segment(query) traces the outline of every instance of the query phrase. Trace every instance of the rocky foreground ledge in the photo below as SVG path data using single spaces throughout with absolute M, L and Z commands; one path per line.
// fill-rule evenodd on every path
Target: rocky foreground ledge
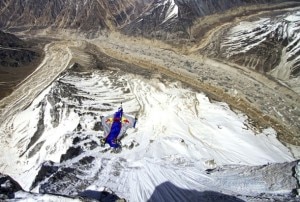
M 270 186 L 269 188 L 275 193 L 258 196 L 231 196 L 213 192 L 208 190 L 204 192 L 196 192 L 192 190 L 186 190 L 186 193 L 193 194 L 186 197 L 195 201 L 203 200 L 206 201 L 278 201 L 299 201 L 299 191 L 300 167 L 299 160 L 287 163 L 278 163 L 259 166 L 248 167 L 242 168 L 243 172 L 247 172 L 250 181 L 252 175 L 261 175 L 261 180 L 266 182 Z M 97 187 L 97 185 L 89 186 L 94 188 L 95 190 L 88 189 L 76 195 L 69 196 L 55 193 L 35 193 L 24 191 L 20 185 L 14 179 L 7 175 L 0 173 L 0 200 L 11 201 L 20 201 L 28 199 L 47 201 L 94 201 L 125 202 L 126 200 L 121 198 L 108 188 L 104 187 Z M 210 175 L 218 175 L 218 173 L 227 172 L 232 166 L 225 166 L 212 169 L 207 169 L 206 172 Z M 166 182 L 154 189 L 158 192 L 164 192 L 167 186 L 182 191 L 184 190 L 177 187 L 172 186 Z M 159 198 L 163 193 L 158 194 L 154 192 L 149 201 L 155 201 L 167 198 Z M 290 194 L 284 196 L 276 193 L 284 190 L 290 190 Z M 48 173 L 48 172 L 45 166 L 44 167 L 43 173 Z M 49 186 L 51 186 L 58 188 L 55 183 Z M 64 178 L 64 175 L 59 177 Z M 61 179 L 57 180 L 61 182 Z M 52 166 L 48 167 L 48 169 Z
M 66 196 L 59 194 L 52 193 L 50 194 L 43 194 L 28 192 L 23 190 L 19 183 L 9 176 L 4 174 L 0 173 L 0 200 L 11 201 L 20 201 L 29 199 L 43 201 L 83 201 L 87 202 L 90 201 L 106 201 L 125 202 L 126 200 L 119 197 L 115 195 L 113 191 L 107 188 L 103 187 L 96 191 L 94 190 L 87 190 L 81 193 L 77 196 Z

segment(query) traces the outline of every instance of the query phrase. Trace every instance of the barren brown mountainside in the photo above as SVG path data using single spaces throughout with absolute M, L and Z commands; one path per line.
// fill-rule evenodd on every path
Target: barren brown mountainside
M 87 31 L 112 30 L 124 27 L 125 32 L 131 34 L 138 34 L 139 32 L 150 35 L 161 29 L 166 29 L 169 31 L 182 31 L 193 23 L 191 22 L 200 17 L 219 12 L 223 12 L 229 9 L 241 6 L 264 4 L 268 3 L 272 4 L 285 1 L 279 0 L 257 0 L 253 1 L 245 0 L 191 0 L 102 0 L 91 0 L 87 1 L 83 0 L 55 0 L 51 1 L 45 0 L 2 0 L 0 3 L 0 28 L 17 31 L 22 30 L 38 29 L 50 27 L 59 28 L 69 28 Z M 178 15 L 169 16 L 174 9 L 178 10 Z M 166 23 L 167 21 L 172 23 Z
M 36 68 L 41 61 L 42 55 L 42 51 L 33 43 L 24 41 L 12 34 L 7 33 L 0 31 L 0 99 L 9 94 L 17 84 L 23 80 L 27 76 Z
M 153 0 L 124 0 L 120 1 L 92 0 L 88 1 L 78 0 L 55 0 L 51 1 L 45 0 L 29 0 L 25 1 L 21 0 L 5 0 L 0 2 L 0 27 L 12 30 L 23 30 L 38 29 L 50 27 L 59 28 L 71 28 L 85 31 L 94 30 L 94 31 L 107 29 L 111 30 L 128 23 L 142 13 Z

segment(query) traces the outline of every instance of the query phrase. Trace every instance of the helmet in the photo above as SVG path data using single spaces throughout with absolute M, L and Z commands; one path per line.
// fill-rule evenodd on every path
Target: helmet
M 123 112 L 123 110 L 121 106 L 120 109 L 119 107 L 117 112 L 116 113 L 115 111 L 114 118 L 122 118 Z

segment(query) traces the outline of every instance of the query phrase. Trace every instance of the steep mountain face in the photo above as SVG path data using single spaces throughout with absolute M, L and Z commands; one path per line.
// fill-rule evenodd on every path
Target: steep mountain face
M 46 28 L 50 27 L 59 28 L 77 29 L 83 31 L 115 30 L 125 27 L 123 32 L 132 35 L 139 35 L 167 39 L 166 33 L 173 34 L 181 37 L 188 38 L 190 34 L 188 30 L 194 20 L 200 17 L 213 14 L 217 12 L 223 12 L 232 8 L 241 6 L 268 3 L 282 2 L 283 1 L 258 0 L 254 1 L 240 0 L 235 0 L 227 1 L 223 0 L 213 1 L 214 0 L 206 1 L 202 0 L 198 1 L 194 0 L 123 0 L 119 1 L 113 0 L 108 1 L 104 0 L 93 0 L 89 1 L 79 0 L 70 0 L 64 1 L 60 0 L 48 1 L 29 0 L 25 1 L 19 0 L 4 0 L 0 2 L 0 28 L 12 30 L 26 30 Z
M 43 194 L 53 194 L 74 197 L 93 193 L 101 196 L 97 199 L 103 199 L 108 194 L 99 194 L 108 187 L 116 193 L 110 194 L 107 201 L 115 201 L 119 198 L 124 198 L 130 201 L 177 201 L 196 201 L 200 198 L 213 200 L 256 201 L 275 200 L 279 201 L 294 200 L 293 190 L 297 187 L 298 178 L 293 174 L 299 170 L 299 165 L 287 148 L 276 139 L 275 131 L 267 127 L 261 131 L 253 126 L 246 116 L 238 112 L 234 112 L 224 103 L 210 101 L 204 94 L 196 92 L 179 82 L 160 75 L 137 69 L 132 65 L 113 60 L 106 56 L 104 59 L 115 64 L 114 68 L 90 69 L 84 70 L 77 65 L 61 74 L 54 82 L 38 95 L 26 109 L 19 111 L 20 105 L 14 105 L 16 113 L 1 125 L 1 131 L 10 134 L 10 138 L 0 142 L 1 148 L 9 148 L 6 153 L 0 153 L 0 159 L 6 164 L 1 164 L 1 169 L 6 172 L 12 171 L 13 176 L 24 189 Z M 127 131 L 122 141 L 122 152 L 114 153 L 108 145 L 101 147 L 99 137 L 104 134 L 100 118 L 110 114 L 119 106 L 121 100 L 127 114 L 139 114 L 138 128 Z M 127 73 L 120 69 L 124 65 L 136 74 Z
M 218 1 L 212 0 L 175 0 L 180 10 L 180 18 L 184 18 L 195 19 L 195 17 L 200 17 L 213 14 L 217 12 L 223 12 L 229 9 L 236 7 L 248 5 L 271 3 L 281 2 L 283 1 L 276 0 L 278 1 L 266 0 L 256 0 L 252 1 L 246 0 L 216 0 Z
M 299 85 L 300 87 L 300 55 L 300 13 L 298 8 L 285 13 L 279 12 L 274 12 L 258 16 L 254 18 L 226 26 L 222 29 L 215 33 L 214 38 L 206 47 L 200 50 L 201 53 L 215 59 L 226 61 L 255 70 L 264 74 L 268 74 L 279 80 L 284 82 L 297 93 L 300 93 Z
M 231 9 L 243 6 L 249 6 L 269 3 L 273 3 L 284 2 L 280 0 L 275 1 L 265 0 L 248 1 L 246 0 L 232 0 L 228 1 L 224 0 L 216 0 L 218 1 L 210 0 L 157 0 L 148 10 L 134 21 L 124 27 L 123 32 L 130 35 L 140 36 L 140 35 L 148 37 L 153 38 L 170 41 L 177 39 L 189 39 L 194 37 L 198 38 L 199 33 L 191 33 L 194 21 L 199 18 L 217 13 L 225 12 Z M 225 19 L 220 19 L 221 22 Z M 204 29 L 207 29 L 204 25 Z
M 0 199 L 11 199 L 15 197 L 14 193 L 22 190 L 21 186 L 9 176 L 5 175 L 4 176 L 1 172 L 0 175 Z
M 1 47 L 18 48 L 24 48 L 29 46 L 29 45 L 25 43 L 25 42 L 14 35 L 12 34 L 6 33 L 0 30 L 0 45 Z
M 108 1 L 104 0 L 93 0 L 89 1 L 79 0 L 69 0 L 65 1 L 59 0 L 50 1 L 44 0 L 41 1 L 37 0 L 29 0 L 25 1 L 21 0 L 5 0 L 0 2 L 0 26 L 2 29 L 19 30 L 25 30 L 46 28 L 50 27 L 59 28 L 66 28 L 77 29 L 85 31 L 93 30 L 94 31 L 110 29 L 121 26 L 128 23 L 139 15 L 144 12 L 148 4 L 152 3 L 154 0 L 128 0 L 116 1 L 112 0 Z
M 104 189 L 101 191 L 97 192 L 93 192 L 89 191 L 82 193 L 78 196 L 71 197 L 69 196 L 65 196 L 57 194 L 41 194 L 29 192 L 24 191 L 22 188 L 14 179 L 7 175 L 0 173 L 0 199 L 4 201 L 8 201 L 13 200 L 14 202 L 17 198 L 18 201 L 26 201 L 30 200 L 35 201 L 60 201 L 69 202 L 67 201 L 74 202 L 81 202 L 94 201 L 94 199 L 101 201 L 112 201 L 125 202 L 125 200 L 121 199 L 110 190 L 108 189 Z M 47 173 L 44 168 L 47 167 L 47 161 L 42 167 L 43 173 Z

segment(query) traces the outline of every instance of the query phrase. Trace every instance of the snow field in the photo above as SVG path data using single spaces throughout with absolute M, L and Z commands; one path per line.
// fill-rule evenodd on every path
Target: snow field
M 11 136 L 10 144 L 0 145 L 13 154 L 9 160 L 4 153 L 0 154 L 1 169 L 6 173 L 14 177 L 25 189 L 29 189 L 42 163 L 49 160 L 59 163 L 60 158 L 72 144 L 72 138 L 79 135 L 98 141 L 103 132 L 94 130 L 95 123 L 100 120 L 100 116 L 105 116 L 114 112 L 122 101 L 125 114 L 138 115 L 137 129 L 129 129 L 122 142 L 124 146 L 122 152 L 117 154 L 106 152 L 107 147 L 87 151 L 79 156 L 62 163 L 61 166 L 67 166 L 77 162 L 84 156 L 92 156 L 96 159 L 82 179 L 100 187 L 108 187 L 118 195 L 132 201 L 144 201 L 149 199 L 158 186 L 167 182 L 183 189 L 222 191 L 229 194 L 253 194 L 270 191 L 264 180 L 259 180 L 261 175 L 249 176 L 236 173 L 242 169 L 248 169 L 252 166 L 278 162 L 285 162 L 295 160 L 289 150 L 276 139 L 276 133 L 271 127 L 260 132 L 250 127 L 246 116 L 232 111 L 227 104 L 219 102 L 213 102 L 205 95 L 182 86 L 181 82 L 174 82 L 158 77 L 147 79 L 141 76 L 114 71 L 96 71 L 90 74 L 66 74 L 60 78 L 35 99 L 29 107 L 14 116 L 11 123 L 14 127 Z M 230 169 L 224 173 L 212 175 L 208 174 L 206 170 L 229 165 L 235 165 L 234 170 Z M 30 141 L 38 127 L 42 115 L 44 129 L 34 144 L 27 148 Z M 54 106 L 59 118 L 56 126 L 53 122 Z M 60 101 L 53 105 L 49 100 L 54 97 Z M 79 134 L 76 128 L 80 122 L 82 128 Z M 125 147 L 135 142 L 132 149 Z M 170 200 L 176 193 L 171 190 Z M 67 188 L 61 193 L 68 194 Z M 36 148 L 36 153 L 28 154 Z M 20 158 L 19 153 L 24 153 Z M 286 193 L 288 189 L 281 192 Z

